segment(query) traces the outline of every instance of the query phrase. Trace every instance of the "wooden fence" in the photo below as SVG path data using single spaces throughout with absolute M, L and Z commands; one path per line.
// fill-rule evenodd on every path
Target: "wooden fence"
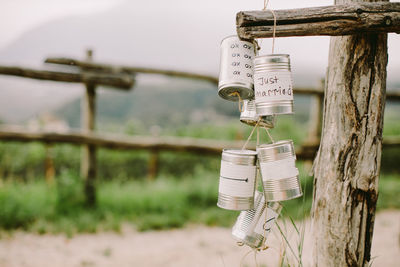
M 110 88 L 129 90 L 134 86 L 134 78 L 137 73 L 154 74 L 201 80 L 217 85 L 218 81 L 217 77 L 186 72 L 125 66 L 98 63 L 94 63 L 92 51 L 88 50 L 85 61 L 68 58 L 49 58 L 45 60 L 46 63 L 66 65 L 78 68 L 80 72 L 63 72 L 45 71 L 12 66 L 0 66 L 0 74 L 17 76 L 27 78 L 80 83 L 84 84 L 86 90 L 82 103 L 82 131 L 76 132 L 28 131 L 22 128 L 12 128 L 5 126 L 0 127 L 0 140 L 4 141 L 25 142 L 42 142 L 47 145 L 46 168 L 45 172 L 47 180 L 52 180 L 55 173 L 51 150 L 52 145 L 56 143 L 68 143 L 82 146 L 81 167 L 81 176 L 86 180 L 85 189 L 88 203 L 94 205 L 95 201 L 95 191 L 94 182 L 96 178 L 96 148 L 101 147 L 112 149 L 135 150 L 146 150 L 151 151 L 148 169 L 148 179 L 154 179 L 157 174 L 160 151 L 186 152 L 213 155 L 220 155 L 223 148 L 242 148 L 243 142 L 239 141 L 231 141 L 209 140 L 190 138 L 166 137 L 154 137 L 115 135 L 94 132 L 95 127 L 96 91 L 96 86 L 101 85 Z M 319 146 L 322 116 L 324 92 L 324 80 L 318 88 L 294 88 L 294 95 L 310 95 L 312 99 L 312 104 L 310 108 L 310 120 L 308 136 L 304 144 L 298 144 L 296 151 L 297 159 L 312 161 Z M 400 138 L 392 137 L 384 139 L 384 146 L 400 145 Z M 400 101 L 400 91 L 392 91 L 387 94 L 387 99 Z M 250 142 L 248 147 L 255 149 L 255 144 Z

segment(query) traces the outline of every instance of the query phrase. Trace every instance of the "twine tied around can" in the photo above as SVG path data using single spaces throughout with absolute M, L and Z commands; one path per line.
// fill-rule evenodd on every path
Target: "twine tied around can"
M 256 124 L 253 128 L 248 138 L 242 148 L 243 151 L 246 147 L 251 138 L 254 133 L 254 132 L 258 127 L 259 124 L 261 120 L 261 117 L 260 117 Z
M 240 113 L 242 112 L 243 100 L 241 97 L 239 92 L 235 91 L 235 92 L 229 94 L 229 96 L 237 96 L 239 100 L 238 103 L 238 108 Z
M 259 132 L 258 128 L 259 124 L 261 121 L 261 116 L 252 130 L 248 138 L 243 146 L 241 150 L 245 150 L 250 140 L 253 135 L 255 130 L 257 129 L 257 147 L 259 144 Z M 265 127 L 263 127 L 265 130 L 268 136 L 272 143 L 275 143 L 274 140 L 269 132 L 269 129 Z

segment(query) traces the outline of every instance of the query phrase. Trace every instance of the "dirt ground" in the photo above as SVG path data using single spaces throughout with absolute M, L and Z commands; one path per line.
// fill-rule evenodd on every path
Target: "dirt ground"
M 245 247 L 239 247 L 231 237 L 230 229 L 200 226 L 189 226 L 184 229 L 165 231 L 156 231 L 140 233 L 125 225 L 121 234 L 115 233 L 81 234 L 69 239 L 63 235 L 40 235 L 18 232 L 9 237 L 1 237 L 0 242 L 0 267 L 51 267 L 112 266 L 124 267 L 129 266 L 169 266 L 173 267 L 204 266 L 218 267 L 239 266 L 244 255 L 251 250 Z M 385 211 L 377 214 L 372 251 L 372 256 L 375 257 L 373 266 L 391 267 L 400 266 L 400 211 Z M 256 254 L 258 265 L 272 267 L 277 265 L 280 257 L 282 240 L 277 228 L 268 238 L 269 249 Z M 310 236 L 310 225 L 307 221 L 303 260 L 304 265 L 308 266 L 311 260 L 312 240 Z M 243 260 L 243 266 L 256 266 L 253 252 Z M 298 237 L 292 229 L 288 231 L 293 248 L 296 249 L 296 241 Z M 286 253 L 291 254 L 288 248 Z

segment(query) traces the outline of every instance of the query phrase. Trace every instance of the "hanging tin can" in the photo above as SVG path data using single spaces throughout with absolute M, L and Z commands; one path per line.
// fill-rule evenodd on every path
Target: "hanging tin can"
M 235 224 L 232 229 L 232 236 L 239 242 L 241 242 L 253 248 L 259 248 L 263 246 L 269 233 L 280 213 L 282 208 L 281 204 L 278 202 L 271 202 L 267 204 L 264 197 L 263 193 L 256 191 L 254 209 L 241 212 Z
M 253 74 L 253 62 L 255 55 L 255 51 L 253 43 L 241 40 L 236 36 L 229 36 L 222 40 L 221 45 L 220 72 L 219 76 L 218 93 L 220 97 L 232 101 L 239 101 L 238 93 L 241 99 L 250 99 L 254 97 Z
M 258 115 L 289 114 L 293 114 L 293 87 L 289 54 L 273 54 L 271 55 L 257 56 L 254 61 L 254 84 L 255 94 L 256 110 Z
M 255 104 L 254 100 L 244 100 L 242 109 L 240 117 L 240 121 L 251 126 L 255 126 L 260 118 L 261 118 L 259 125 L 261 127 L 270 128 L 274 128 L 275 121 L 275 117 L 274 115 L 262 116 L 261 117 L 257 115 L 256 110 Z
M 256 180 L 256 170 L 257 152 L 252 150 L 224 149 L 222 153 L 221 167 L 220 172 L 219 188 L 218 201 L 217 205 L 221 208 L 231 210 L 246 210 L 254 208 L 254 195 Z
M 298 170 L 295 166 L 295 162 L 296 158 L 293 143 L 291 140 L 285 140 L 270 144 L 261 145 L 257 147 L 260 170 L 263 182 L 264 193 L 267 201 L 281 201 L 288 200 L 302 196 L 301 186 L 299 180 L 299 174 Z

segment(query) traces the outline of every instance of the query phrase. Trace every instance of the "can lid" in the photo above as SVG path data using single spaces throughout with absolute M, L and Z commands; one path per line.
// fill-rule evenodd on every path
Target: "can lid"
M 255 71 L 260 70 L 267 70 L 271 71 L 286 70 L 290 71 L 290 56 L 287 54 L 271 54 L 269 55 L 264 55 L 256 56 L 254 59 L 254 69 Z
M 257 159 L 257 152 L 253 150 L 230 149 L 229 149 L 223 149 L 222 156 L 222 160 L 225 161 L 240 165 L 246 165 L 255 166 Z
M 284 140 L 269 144 L 264 144 L 257 146 L 258 157 L 261 163 L 262 162 L 269 162 L 281 160 L 286 159 L 292 157 L 296 157 L 294 149 L 293 141 L 291 140 Z

